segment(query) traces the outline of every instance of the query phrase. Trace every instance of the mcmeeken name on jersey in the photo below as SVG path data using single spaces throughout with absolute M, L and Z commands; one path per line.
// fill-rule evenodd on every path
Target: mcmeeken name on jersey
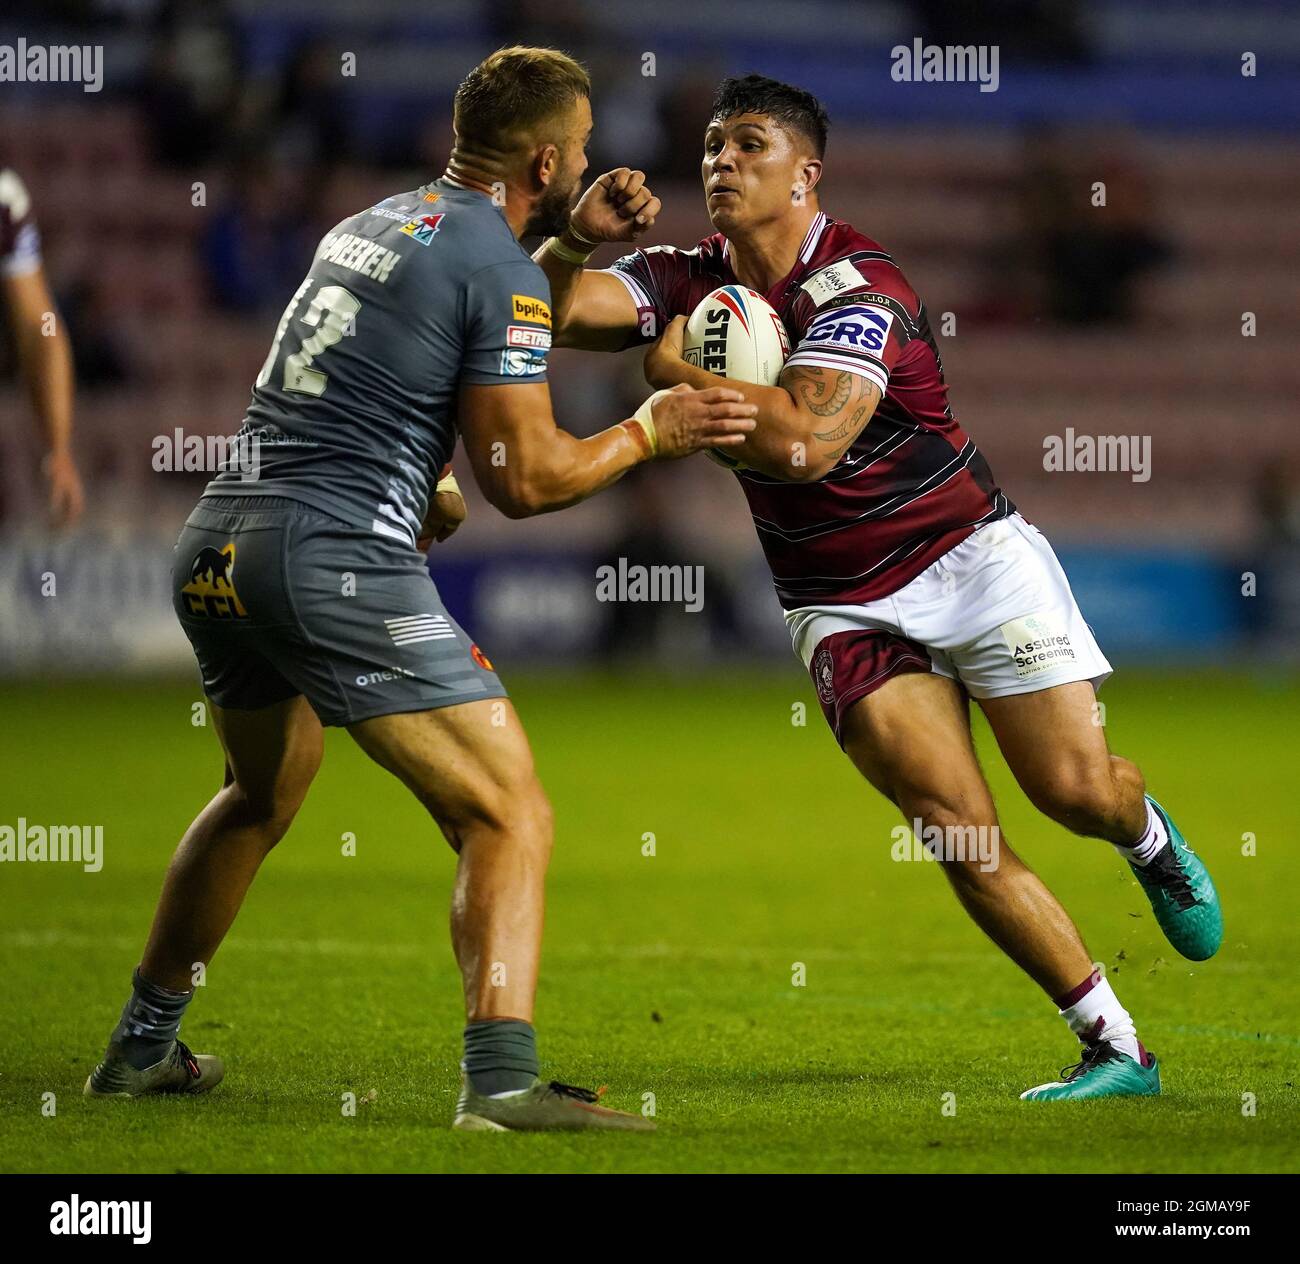
M 351 233 L 328 234 L 322 243 L 318 258 L 359 273 L 383 284 L 402 256 L 376 243 Z

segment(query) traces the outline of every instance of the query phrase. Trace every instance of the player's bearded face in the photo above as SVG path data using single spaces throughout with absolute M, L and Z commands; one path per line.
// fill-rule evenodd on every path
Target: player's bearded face
M 582 189 L 580 171 L 563 181 L 553 179 L 535 206 L 528 222 L 527 233 L 548 236 L 560 235 L 567 226 L 571 212 L 579 199 Z
M 533 210 L 527 226 L 527 233 L 548 236 L 559 235 L 567 227 L 570 215 L 582 192 L 582 180 L 588 164 L 585 148 L 592 129 L 592 119 L 590 105 L 586 98 L 579 98 L 567 119 L 566 136 L 555 173 Z

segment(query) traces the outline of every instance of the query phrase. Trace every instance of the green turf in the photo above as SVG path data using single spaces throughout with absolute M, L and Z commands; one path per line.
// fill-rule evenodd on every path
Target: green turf
M 170 849 L 220 773 L 212 730 L 191 726 L 192 689 L 157 685 L 11 687 L 0 691 L 0 821 L 102 822 L 107 862 L 94 876 L 60 865 L 0 866 L 0 1168 L 11 1171 L 1195 1171 L 1296 1170 L 1299 1025 L 1295 995 L 1297 859 L 1287 782 L 1297 766 L 1300 689 L 1245 676 L 1117 676 L 1105 693 L 1112 746 L 1140 760 L 1152 787 L 1211 866 L 1226 906 L 1226 944 L 1215 960 L 1197 966 L 1177 958 L 1160 937 L 1138 888 L 1108 846 L 1076 839 L 1034 815 L 980 733 L 1008 837 L 1062 897 L 1164 1066 L 1164 1098 L 1060 1106 L 1021 1104 L 1015 1095 L 1074 1059 L 1074 1046 L 1048 1002 L 964 920 L 935 865 L 891 862 L 892 811 L 856 778 L 825 729 L 805 678 L 794 668 L 726 679 L 512 679 L 558 818 L 538 1019 L 544 1073 L 578 1084 L 610 1084 L 609 1103 L 635 1110 L 653 1092 L 662 1129 L 654 1136 L 467 1135 L 450 1132 L 462 1014 L 445 924 L 453 857 L 412 799 L 335 732 L 306 808 L 263 872 L 183 1028 L 190 1043 L 226 1056 L 228 1079 L 210 1098 L 86 1103 L 80 1089 L 120 1008 Z M 345 1117 L 342 1094 L 374 1095 Z M 807 725 L 791 724 L 793 703 L 808 703 Z M 357 856 L 340 854 L 345 832 L 356 834 Z M 1258 856 L 1241 855 L 1244 834 L 1255 835 Z M 792 986 L 794 963 L 806 966 L 806 986 Z M 641 855 L 649 831 L 658 854 Z

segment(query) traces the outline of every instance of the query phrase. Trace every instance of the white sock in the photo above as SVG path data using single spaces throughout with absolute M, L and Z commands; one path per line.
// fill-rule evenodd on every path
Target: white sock
M 1145 830 L 1137 842 L 1129 846 L 1113 844 L 1122 856 L 1131 863 L 1139 867 L 1145 867 L 1170 841 L 1164 822 L 1152 806 L 1150 800 L 1146 800 L 1147 820 Z
M 1101 979 L 1071 1006 L 1059 1011 L 1074 1034 L 1087 1043 L 1105 1041 L 1141 1063 L 1143 1059 L 1132 1018 L 1120 1003 L 1108 980 Z

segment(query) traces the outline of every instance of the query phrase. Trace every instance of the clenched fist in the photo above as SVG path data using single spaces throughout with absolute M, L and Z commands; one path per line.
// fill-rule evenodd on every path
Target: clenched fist
M 646 185 L 644 172 L 623 167 L 601 175 L 585 192 L 570 216 L 570 229 L 580 243 L 627 242 L 642 236 L 653 224 L 661 209 L 661 204 Z

